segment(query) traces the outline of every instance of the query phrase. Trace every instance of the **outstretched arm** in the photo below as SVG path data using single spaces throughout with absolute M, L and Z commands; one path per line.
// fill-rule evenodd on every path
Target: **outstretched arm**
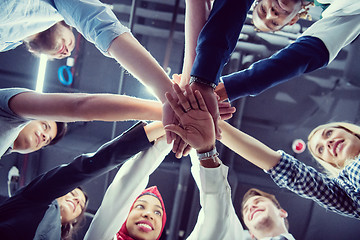
M 281 155 L 256 139 L 246 134 L 235 128 L 228 123 L 220 120 L 220 127 L 222 131 L 223 137 L 221 140 L 222 143 L 235 152 L 247 160 L 251 162 L 257 166 L 265 170 L 268 170 L 274 167 L 280 161 Z
M 171 106 L 180 120 L 181 126 L 166 126 L 166 130 L 172 130 L 182 137 L 189 144 L 196 149 L 199 156 L 196 156 L 194 152 L 191 155 L 191 160 L 193 165 L 191 170 L 200 191 L 200 197 L 201 209 L 194 229 L 187 240 L 194 239 L 200 240 L 215 239 L 243 239 L 243 229 L 239 220 L 236 215 L 235 210 L 232 204 L 230 187 L 227 181 L 227 167 L 222 164 L 216 153 L 209 156 L 200 154 L 205 152 L 210 153 L 211 150 L 215 149 L 215 128 L 211 121 L 211 117 L 201 96 L 200 92 L 196 91 L 195 96 L 187 84 L 185 87 L 187 95 L 186 98 L 182 92 L 177 90 L 178 86 L 176 84 L 174 87 L 180 102 L 175 101 L 170 97 L 167 96 Z M 202 120 L 201 124 L 197 124 L 199 119 Z M 190 108 L 190 111 L 183 111 Z
M 56 198 L 64 195 L 78 186 L 84 184 L 94 178 L 111 170 L 115 167 L 125 162 L 125 161 L 141 151 L 148 149 L 152 146 L 148 139 L 146 131 L 144 129 L 145 123 L 140 122 L 119 136 L 101 146 L 96 152 L 92 153 L 83 154 L 77 157 L 72 162 L 57 167 L 34 179 L 29 185 L 25 187 L 22 193 L 25 197 L 35 201 L 50 202 Z M 42 193 L 46 192 L 46 196 Z
M 133 158 L 129 160 L 120 168 L 111 184 L 108 188 L 106 192 L 100 207 L 97 212 L 88 230 L 84 239 L 92 239 L 96 240 L 101 239 L 106 239 L 110 240 L 119 230 L 127 218 L 130 209 L 133 202 L 140 193 L 144 190 L 148 183 L 149 177 L 161 163 L 171 149 L 171 146 L 166 144 L 165 139 L 160 139 L 149 149 L 140 153 Z M 162 124 L 152 127 L 163 129 Z
M 241 1 L 233 0 L 224 0 L 222 1 L 215 1 L 209 17 L 205 24 L 200 33 L 200 26 L 198 25 L 201 21 L 199 17 L 203 18 L 205 14 L 201 10 L 195 26 L 186 31 L 186 40 L 187 47 L 185 53 L 184 74 L 182 82 L 182 86 L 189 82 L 188 69 L 193 64 L 191 72 L 191 76 L 195 77 L 197 81 L 190 83 L 193 90 L 200 91 L 211 114 L 215 125 L 216 133 L 216 137 L 220 140 L 221 134 L 218 127 L 219 113 L 217 100 L 213 92 L 213 87 L 199 82 L 205 82 L 213 86 L 217 85 L 223 68 L 234 48 L 238 39 L 241 30 L 248 11 L 253 1 L 254 0 L 245 0 Z M 190 47 L 195 45 L 193 40 L 197 38 L 196 34 L 199 34 L 196 49 L 196 54 Z M 188 7 L 201 7 L 201 3 L 197 2 L 190 4 L 190 1 Z M 191 8 L 187 12 L 190 19 Z M 194 61 L 193 56 L 196 55 Z
M 108 50 L 112 57 L 114 57 L 123 67 L 144 84 L 149 87 L 153 90 L 157 98 L 163 103 L 166 101 L 165 96 L 165 92 L 172 92 L 172 83 L 171 81 L 163 69 L 158 63 L 144 47 L 134 38 L 132 34 L 128 33 L 124 33 L 114 39 Z
M 162 115 L 161 102 L 135 98 L 123 95 L 109 94 L 94 94 L 72 93 L 38 93 L 31 91 L 19 93 L 10 99 L 9 106 L 12 111 L 22 117 L 33 119 L 43 119 L 67 122 L 78 121 L 113 121 L 136 120 L 161 120 Z
M 266 59 L 264 59 L 254 63 L 247 69 L 224 76 L 222 78 L 228 96 L 231 101 L 244 96 L 256 95 L 271 87 L 275 86 L 292 78 L 315 70 L 322 67 L 326 66 L 329 60 L 329 53 L 323 42 L 318 38 L 309 36 L 305 36 L 299 38 L 293 43 Z
M 186 0 L 185 25 L 185 43 L 184 60 L 180 86 L 182 88 L 187 84 L 189 84 L 190 74 L 196 55 L 196 51 L 195 51 L 199 34 L 201 30 L 205 24 L 211 9 L 212 0 Z
M 244 230 L 238 218 L 233 205 L 231 195 L 231 188 L 227 180 L 228 172 L 228 167 L 221 163 L 218 158 L 208 160 L 209 165 L 204 165 L 204 160 L 199 161 L 194 152 L 190 153 L 192 164 L 191 171 L 200 192 L 200 203 L 201 207 L 195 227 L 187 239 L 188 240 L 228 239 L 236 239 L 241 240 L 246 239 Z
M 143 83 L 153 89 L 157 97 L 163 102 L 165 101 L 164 93 L 171 90 L 171 82 L 165 72 L 157 62 L 151 55 L 135 38 L 127 27 L 123 26 L 109 7 L 98 0 L 84 0 L 80 1 L 64 0 L 54 0 L 56 8 L 63 17 L 67 24 L 74 27 L 89 41 L 95 44 L 98 49 L 103 53 L 116 59 L 126 70 Z

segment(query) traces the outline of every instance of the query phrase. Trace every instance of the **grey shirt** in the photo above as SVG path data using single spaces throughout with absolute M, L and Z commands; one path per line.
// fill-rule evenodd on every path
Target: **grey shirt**
M 20 93 L 30 91 L 30 90 L 22 88 L 7 88 L 3 89 L 0 89 L 0 159 L 4 155 L 13 144 L 21 130 L 31 121 L 21 117 L 14 113 L 9 107 L 9 102 L 12 97 Z

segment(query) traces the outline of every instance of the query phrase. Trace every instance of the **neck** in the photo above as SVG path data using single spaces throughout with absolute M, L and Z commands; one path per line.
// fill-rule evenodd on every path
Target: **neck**
M 262 239 L 268 237 L 274 237 L 278 236 L 282 234 L 288 234 L 286 227 L 280 226 L 276 227 L 275 227 L 268 229 L 263 229 L 255 234 L 254 235 L 256 239 Z
M 31 35 L 27 37 L 24 39 L 22 40 L 25 42 L 29 42 L 35 39 L 38 35 L 38 33 Z

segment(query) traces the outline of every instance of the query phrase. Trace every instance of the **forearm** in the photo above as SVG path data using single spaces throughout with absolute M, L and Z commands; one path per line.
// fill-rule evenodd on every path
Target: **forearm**
M 220 101 L 223 101 L 228 99 L 228 97 L 225 86 L 224 87 L 224 83 L 220 82 L 222 83 L 219 83 L 217 87 L 215 88 L 214 92 L 220 97 Z
M 150 142 L 154 141 L 159 138 L 166 134 L 165 133 L 165 132 L 162 122 L 153 122 L 145 126 L 144 127 L 145 132 L 149 141 Z
M 116 38 L 111 44 L 108 52 L 130 73 L 136 78 L 140 80 L 144 84 L 149 87 L 154 91 L 156 96 L 163 104 L 166 100 L 165 95 L 166 92 L 172 92 L 172 82 L 158 63 L 144 47 L 129 33 L 124 33 Z
M 123 95 L 107 94 L 81 94 L 76 93 L 70 94 L 64 93 L 46 94 L 42 94 L 34 92 L 25 92 L 14 96 L 10 101 L 9 105 L 12 111 L 24 118 L 37 119 L 43 119 L 67 122 L 78 121 L 112 121 L 135 120 L 161 120 L 162 114 L 161 103 L 159 102 L 131 97 Z
M 292 156 L 281 151 L 278 151 L 282 154 L 281 161 L 276 166 L 268 171 L 267 172 L 278 186 L 282 188 L 286 188 L 292 191 L 301 197 L 308 198 L 313 200 L 323 207 L 327 209 L 341 214 L 345 214 L 350 216 L 359 218 L 359 213 L 357 201 L 352 199 L 357 199 L 353 194 L 354 192 L 348 186 L 348 178 L 343 179 L 339 178 L 331 178 L 311 167 L 306 165 Z M 343 174 L 346 176 L 352 175 L 348 173 Z
M 195 51 L 199 34 L 205 23 L 207 19 L 210 10 L 207 5 L 207 0 L 186 0 L 185 25 L 185 44 L 184 63 L 182 72 L 182 76 L 181 87 L 189 83 L 191 69 L 196 56 L 196 51 Z
M 237 217 L 234 209 L 232 205 L 231 194 L 231 189 L 227 180 L 228 167 L 224 165 L 219 165 L 214 168 L 210 168 L 204 167 L 193 152 L 190 153 L 192 165 L 191 171 L 200 192 L 200 199 L 201 209 L 194 229 L 187 240 L 225 239 L 243 239 L 242 236 L 243 229 Z
M 241 1 L 235 0 L 224 0 L 220 1 L 215 1 L 209 17 L 199 36 L 196 51 L 196 56 L 191 73 L 192 76 L 198 77 L 206 81 L 217 84 L 225 63 L 227 62 L 236 44 L 248 11 L 253 1 L 254 0 L 245 0 Z
M 281 155 L 275 151 L 271 149 L 259 141 L 235 128 L 229 124 L 223 121 L 220 121 L 220 127 L 222 131 L 222 137 L 221 142 L 226 146 L 247 160 L 259 167 L 265 170 L 268 170 L 272 168 L 280 161 Z
M 327 49 L 323 42 L 318 38 L 306 36 L 307 37 L 302 37 L 287 47 L 281 50 L 269 58 L 261 60 L 253 64 L 247 69 L 222 77 L 228 97 L 232 101 L 240 97 L 251 95 L 256 95 L 269 88 L 286 81 L 294 77 L 310 72 L 327 65 L 329 58 L 329 54 Z
M 161 120 L 162 116 L 162 106 L 160 102 L 156 101 L 141 99 L 128 96 L 124 95 L 102 94 L 104 95 L 95 95 L 93 96 L 89 95 L 84 101 L 80 101 L 76 108 L 75 112 L 82 114 L 78 117 L 87 119 L 89 121 L 97 120 L 104 121 L 112 121 L 135 120 Z
M 28 190 L 32 195 L 34 200 L 38 197 L 43 198 L 45 191 L 47 197 L 51 200 L 64 195 L 76 187 L 83 184 L 123 163 L 134 155 L 151 147 L 152 145 L 148 140 L 144 128 L 145 123 L 140 122 L 116 138 L 102 145 L 96 152 L 92 153 L 83 154 L 77 157 L 71 162 L 68 164 L 57 167 L 38 177 L 29 184 L 24 192 L 25 195 Z
M 76 28 L 89 42 L 94 43 L 97 48 L 108 57 L 108 53 L 107 51 L 112 41 L 118 36 L 130 31 L 127 27 L 123 26 L 112 11 L 109 6 L 104 4 L 98 0 L 83 0 L 79 1 L 67 0 L 53 0 L 57 10 L 63 17 L 66 23 L 71 26 Z

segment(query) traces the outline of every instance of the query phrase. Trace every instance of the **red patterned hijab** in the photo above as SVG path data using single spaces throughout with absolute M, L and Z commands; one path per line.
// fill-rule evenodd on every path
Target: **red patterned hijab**
M 165 226 L 166 220 L 166 214 L 165 209 L 164 202 L 156 186 L 153 186 L 146 189 L 136 198 L 131 207 L 130 210 L 131 211 L 136 201 L 142 196 L 146 195 L 150 195 L 156 197 L 160 202 L 163 209 L 162 222 L 162 228 L 158 237 L 156 240 L 158 240 L 161 236 L 162 233 Z M 136 240 L 129 236 L 129 234 L 127 230 L 126 225 L 127 220 L 126 220 L 119 231 L 116 235 L 117 236 L 117 240 Z

